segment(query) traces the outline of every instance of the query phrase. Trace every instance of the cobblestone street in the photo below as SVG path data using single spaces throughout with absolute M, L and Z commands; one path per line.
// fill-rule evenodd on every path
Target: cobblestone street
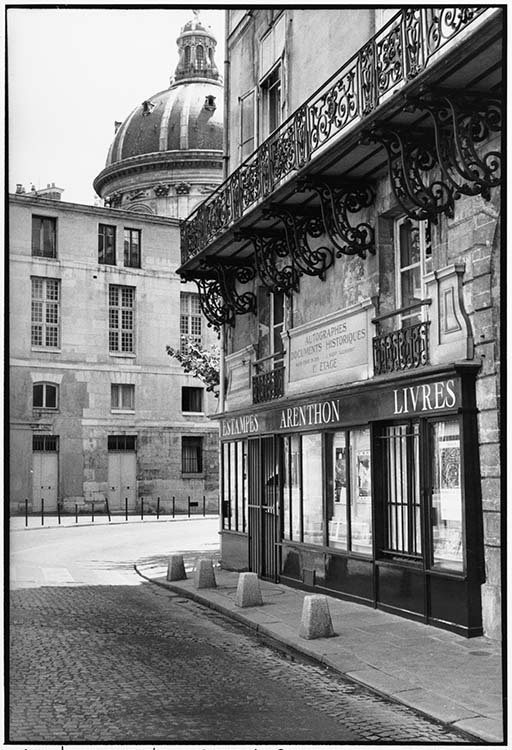
M 18 553 L 16 560 L 19 577 L 11 594 L 10 727 L 10 742 L 196 742 L 207 743 L 230 742 L 272 743 L 285 742 L 396 742 L 453 743 L 465 738 L 403 707 L 378 697 L 319 666 L 290 660 L 257 640 L 253 634 L 215 612 L 140 579 L 129 565 L 109 562 L 101 546 L 109 533 L 112 541 L 117 531 L 109 528 L 106 535 L 98 531 L 89 532 L 86 558 L 78 569 L 71 561 L 77 558 L 77 534 L 64 530 L 47 531 L 44 540 L 54 544 L 59 538 L 59 557 L 70 565 L 45 569 L 22 564 L 21 558 L 30 554 Z M 117 585 L 106 584 L 110 575 Z M 54 582 L 39 586 L 41 579 Z

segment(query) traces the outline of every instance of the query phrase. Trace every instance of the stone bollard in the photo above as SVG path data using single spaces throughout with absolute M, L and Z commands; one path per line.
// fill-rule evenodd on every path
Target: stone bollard
M 167 581 L 174 581 L 186 579 L 186 574 L 182 555 L 171 555 L 168 562 L 167 577 Z
M 200 559 L 197 563 L 194 572 L 194 582 L 195 588 L 216 588 L 216 582 L 213 567 L 213 561 L 210 559 Z
M 236 606 L 242 607 L 259 606 L 263 604 L 262 596 L 259 581 L 256 573 L 250 572 L 242 572 L 239 576 L 235 602 Z
M 330 615 L 327 599 L 324 595 L 309 595 L 304 598 L 302 617 L 299 630 L 299 636 L 306 639 L 310 639 L 330 637 L 335 635 Z

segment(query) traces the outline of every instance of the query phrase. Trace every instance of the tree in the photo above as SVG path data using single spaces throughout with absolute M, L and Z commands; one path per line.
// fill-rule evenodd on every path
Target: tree
M 166 349 L 168 355 L 177 359 L 180 363 L 185 373 L 190 373 L 205 383 L 207 391 L 213 392 L 217 399 L 219 395 L 218 390 L 220 379 L 219 367 L 220 369 L 220 351 L 219 346 L 213 345 L 208 349 L 203 348 L 201 344 L 197 343 L 191 336 L 182 335 L 181 340 L 187 344 L 183 351 L 167 346 Z

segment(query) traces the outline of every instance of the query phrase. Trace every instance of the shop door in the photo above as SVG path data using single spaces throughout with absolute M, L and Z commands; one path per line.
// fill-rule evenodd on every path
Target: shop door
M 120 510 L 124 510 L 127 502 L 129 512 L 135 510 L 136 504 L 136 453 L 126 451 L 109 451 L 108 456 L 108 493 L 109 507 L 111 511 Z
M 50 512 L 56 512 L 57 508 L 58 486 L 58 452 L 42 450 L 33 452 L 33 510 L 40 510 L 42 505 L 42 500 L 44 500 L 44 510 Z
M 249 441 L 249 561 L 251 570 L 257 573 L 259 577 L 275 581 L 277 577 L 277 536 L 280 486 L 279 477 L 279 456 L 277 439 L 272 437 Z

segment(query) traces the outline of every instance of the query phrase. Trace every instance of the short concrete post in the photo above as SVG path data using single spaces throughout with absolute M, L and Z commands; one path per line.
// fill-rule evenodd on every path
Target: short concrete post
M 168 562 L 167 577 L 167 581 L 174 581 L 186 579 L 186 574 L 182 555 L 171 555 Z
M 195 588 L 216 588 L 216 582 L 213 567 L 213 561 L 210 559 L 200 559 L 197 563 L 194 572 L 194 582 Z
M 236 606 L 243 607 L 259 606 L 263 604 L 262 596 L 259 581 L 256 573 L 250 572 L 241 572 L 239 576 L 235 602 Z
M 322 595 L 309 595 L 304 598 L 302 617 L 299 630 L 299 636 L 306 639 L 310 639 L 330 637 L 335 635 L 330 615 L 327 598 Z

